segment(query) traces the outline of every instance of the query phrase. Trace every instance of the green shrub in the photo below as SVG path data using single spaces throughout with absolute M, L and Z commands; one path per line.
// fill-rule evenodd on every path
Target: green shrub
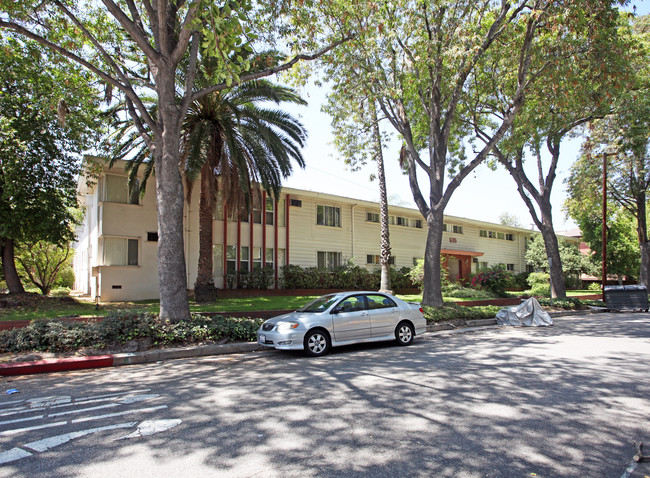
M 511 276 L 510 282 L 507 287 L 517 290 L 524 290 L 528 289 L 528 284 L 527 279 L 530 274 L 526 272 L 522 272 Z
M 537 299 L 541 306 L 551 306 L 555 308 L 560 308 L 573 310 L 580 309 L 584 308 L 584 304 L 581 300 L 572 298 L 558 299 L 552 299 L 549 297 L 543 297 Z
M 442 288 L 442 292 L 445 297 L 461 298 L 468 299 L 470 298 L 475 299 L 489 299 L 494 298 L 494 294 L 486 290 L 464 287 L 459 283 L 451 283 Z
M 602 287 L 600 283 L 596 282 L 592 282 L 588 285 L 587 289 L 591 291 L 600 292 L 602 291 Z
M 485 289 L 500 297 L 505 296 L 505 290 L 510 280 L 510 275 L 507 271 L 497 266 L 488 269 L 477 274 L 472 278 L 471 285 L 474 287 Z
M 478 319 L 495 318 L 497 313 L 502 307 L 498 306 L 481 306 L 467 307 L 455 305 L 446 305 L 442 307 L 423 307 L 424 315 L 428 322 L 438 322 L 448 320 L 459 319 L 474 320 Z
M 333 271 L 326 269 L 311 267 L 304 268 L 296 265 L 282 266 L 282 276 L 281 287 L 288 289 L 340 289 L 363 290 L 376 290 L 380 287 L 381 270 L 371 271 L 350 263 L 338 267 Z M 391 284 L 391 289 L 403 289 L 415 287 L 409 275 L 410 269 L 405 267 L 399 270 L 390 268 Z
M 32 321 L 27 327 L 0 332 L 0 352 L 44 351 L 53 352 L 73 351 L 83 347 L 90 347 L 98 349 L 128 342 L 132 340 L 151 337 L 153 344 L 162 346 L 228 339 L 232 341 L 253 341 L 263 319 L 233 318 L 217 316 L 211 318 L 193 314 L 190 320 L 175 322 L 164 321 L 154 314 L 130 310 L 112 311 L 104 320 L 96 322 L 67 322 L 52 320 L 42 320 Z
M 550 297 L 551 293 L 551 289 L 550 284 L 534 284 L 530 290 L 530 294 L 533 296 L 538 297 Z

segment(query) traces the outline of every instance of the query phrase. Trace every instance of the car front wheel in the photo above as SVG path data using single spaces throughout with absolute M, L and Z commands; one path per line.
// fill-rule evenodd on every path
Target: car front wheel
M 413 326 L 407 322 L 401 322 L 397 327 L 395 332 L 395 336 L 397 341 L 399 345 L 410 345 L 413 341 L 415 334 Z
M 313 357 L 321 356 L 327 354 L 331 346 L 329 335 L 322 330 L 312 330 L 305 336 L 304 345 L 304 349 L 306 354 Z

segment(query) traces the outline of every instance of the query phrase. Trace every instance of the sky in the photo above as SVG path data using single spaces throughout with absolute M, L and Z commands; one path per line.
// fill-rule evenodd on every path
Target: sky
M 326 89 L 310 85 L 299 92 L 308 103 L 308 107 L 282 105 L 284 109 L 297 116 L 309 131 L 307 146 L 303 149 L 306 165 L 305 169 L 296 168 L 291 177 L 283 182 L 285 187 L 301 189 L 378 202 L 379 194 L 377 181 L 371 182 L 369 177 L 376 172 L 376 164 L 371 162 L 359 171 L 352 172 L 339 157 L 333 142 L 329 116 L 320 110 L 326 99 Z M 518 218 L 522 228 L 532 228 L 533 222 L 527 208 L 518 193 L 514 181 L 502 166 L 495 171 L 482 164 L 468 176 L 454 193 L 445 211 L 448 215 L 498 223 L 501 215 L 507 213 Z M 564 181 L 568 176 L 571 166 L 579 154 L 581 138 L 564 141 L 561 147 L 561 153 L 552 194 L 553 220 L 556 231 L 565 231 L 575 227 L 575 223 L 567 217 L 563 207 L 566 197 L 566 186 Z M 396 140 L 394 145 L 385 154 L 387 190 L 390 204 L 415 208 L 407 176 L 402 173 L 397 163 L 398 147 Z M 628 9 L 635 5 L 637 14 L 641 15 L 650 14 L 650 0 L 632 2 Z M 429 192 L 426 182 L 420 179 L 420 187 L 426 198 Z M 534 170 L 531 179 L 536 177 Z M 545 165 L 547 170 L 548 160 Z

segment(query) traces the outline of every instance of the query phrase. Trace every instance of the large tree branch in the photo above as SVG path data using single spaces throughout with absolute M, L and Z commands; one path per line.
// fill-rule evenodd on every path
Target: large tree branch
M 287 70 L 291 68 L 300 61 L 311 61 L 319 58 L 338 46 L 350 40 L 354 35 L 349 35 L 335 42 L 313 54 L 309 55 L 305 54 L 300 54 L 295 56 L 289 61 L 281 65 L 245 75 L 241 76 L 239 82 L 234 82 L 230 85 L 223 83 L 204 88 L 194 93 L 192 97 L 192 101 L 198 100 L 212 93 L 230 88 L 246 82 L 270 76 L 276 73 Z
M 101 0 L 109 12 L 124 28 L 131 37 L 142 50 L 145 55 L 155 64 L 158 64 L 162 58 L 160 52 L 156 51 L 150 44 L 147 39 L 145 33 L 135 21 L 130 19 L 122 10 L 122 9 L 111 0 Z
M 12 30 L 26 37 L 35 41 L 45 47 L 60 54 L 66 58 L 79 64 L 95 74 L 103 80 L 124 92 L 128 98 L 132 100 L 137 107 L 139 112 L 145 119 L 148 125 L 155 130 L 155 123 L 148 113 L 142 102 L 131 86 L 123 83 L 86 60 L 73 53 L 18 24 L 11 22 L 0 20 L 0 28 L 4 28 Z

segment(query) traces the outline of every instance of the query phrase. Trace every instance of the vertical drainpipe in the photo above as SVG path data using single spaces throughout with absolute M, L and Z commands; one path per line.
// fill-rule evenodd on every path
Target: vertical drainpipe
M 254 214 L 254 207 L 251 211 L 249 221 L 249 274 L 253 269 L 253 259 L 252 254 L 253 256 L 254 234 L 254 224 L 253 220 Z
M 262 269 L 264 268 L 265 264 L 266 235 L 266 193 L 264 190 L 262 197 L 262 236 L 261 257 Z
M 237 260 L 236 265 L 236 270 L 238 271 L 240 270 L 241 254 L 241 218 L 239 214 L 237 216 L 237 247 L 236 256 Z M 249 263 L 250 261 L 250 250 L 249 252 Z M 239 281 L 238 279 L 237 284 L 239 287 Z
M 355 236 L 355 230 L 354 213 L 355 209 L 357 206 L 357 204 L 355 204 L 351 206 L 351 254 L 353 259 L 355 256 L 354 240 Z

